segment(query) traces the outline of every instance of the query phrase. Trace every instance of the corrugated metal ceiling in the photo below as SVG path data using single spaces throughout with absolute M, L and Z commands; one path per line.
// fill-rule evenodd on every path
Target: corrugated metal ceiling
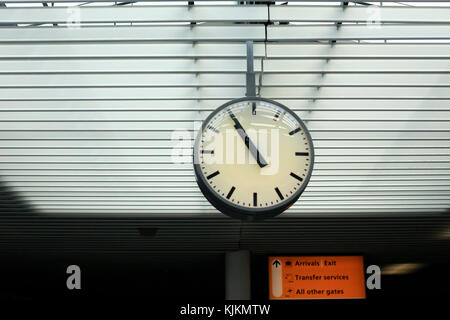
M 62 7 L 19 7 L 14 3 L 31 1 L 8 1 L 0 13 L 1 30 L 0 37 L 0 172 L 4 185 L 27 202 L 35 212 L 52 215 L 88 215 L 165 217 L 170 216 L 198 217 L 219 215 L 202 196 L 196 185 L 191 163 L 178 164 L 171 162 L 171 155 L 178 142 L 172 139 L 173 130 L 194 131 L 195 125 L 225 101 L 245 94 L 245 40 L 255 40 L 255 72 L 260 95 L 285 103 L 302 117 L 311 131 L 317 152 L 315 169 L 310 183 L 303 196 L 285 215 L 352 213 L 356 214 L 446 212 L 450 207 L 450 76 L 450 6 L 423 7 L 348 5 L 259 5 L 226 5 L 154 6 L 152 2 L 105 7 L 108 3 L 85 3 L 75 11 Z M 72 23 L 73 11 L 77 22 Z

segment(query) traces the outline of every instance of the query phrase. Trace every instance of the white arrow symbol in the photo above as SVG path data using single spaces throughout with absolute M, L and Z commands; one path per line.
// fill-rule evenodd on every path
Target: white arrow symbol
M 277 259 L 275 259 L 272 263 L 271 267 L 272 279 L 272 294 L 274 297 L 278 297 L 282 296 L 282 266 L 281 262 Z

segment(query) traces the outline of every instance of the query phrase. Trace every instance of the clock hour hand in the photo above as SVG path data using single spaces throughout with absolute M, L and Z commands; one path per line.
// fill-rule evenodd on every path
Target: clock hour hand
M 250 138 L 246 133 L 239 121 L 232 112 L 231 110 L 227 110 L 231 118 L 234 122 L 235 124 L 234 126 L 243 140 L 246 146 L 250 151 L 253 156 L 256 160 L 258 164 L 261 168 L 265 167 L 267 164 L 263 157 Z

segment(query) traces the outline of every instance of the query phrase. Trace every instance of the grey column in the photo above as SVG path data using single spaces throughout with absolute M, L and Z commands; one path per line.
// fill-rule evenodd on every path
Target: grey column
M 251 298 L 250 264 L 250 252 L 246 250 L 242 250 L 238 251 L 226 253 L 225 258 L 225 296 L 226 300 L 250 300 Z

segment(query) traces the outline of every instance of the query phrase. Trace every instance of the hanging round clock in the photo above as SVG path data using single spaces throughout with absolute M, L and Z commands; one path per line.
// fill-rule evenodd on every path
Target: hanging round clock
M 248 220 L 261 219 L 278 215 L 295 203 L 309 182 L 313 168 L 314 156 L 313 142 L 307 128 L 300 118 L 287 107 L 273 100 L 256 97 L 247 97 L 230 101 L 219 107 L 207 117 L 199 131 L 194 145 L 194 170 L 199 188 L 210 203 L 221 212 L 232 217 Z

